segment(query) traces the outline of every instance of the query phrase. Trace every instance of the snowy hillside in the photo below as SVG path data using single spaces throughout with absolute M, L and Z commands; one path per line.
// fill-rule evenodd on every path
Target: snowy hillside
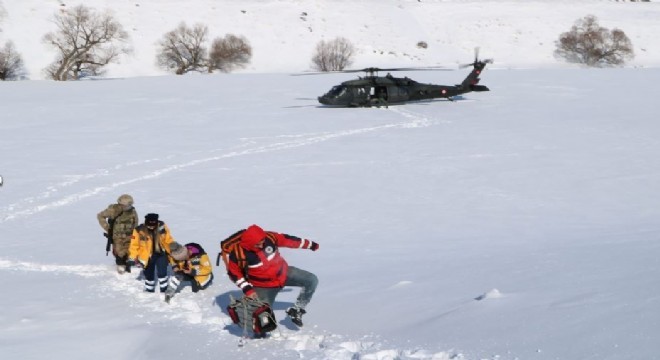
M 115 1 L 89 0 L 84 4 L 111 6 L 132 33 L 136 55 L 111 69 L 112 80 L 69 82 L 37 81 L 0 82 L 0 176 L 5 180 L 0 190 L 0 285 L 0 359 L 145 359 L 517 360 L 607 360 L 660 358 L 657 342 L 660 314 L 658 222 L 660 215 L 660 132 L 655 86 L 660 80 L 660 51 L 650 29 L 658 26 L 658 3 L 503 1 L 187 1 Z M 168 223 L 177 242 L 199 242 L 214 259 L 220 239 L 251 224 L 316 240 L 320 251 L 281 250 L 290 264 L 314 272 L 321 281 L 300 330 L 285 318 L 284 310 L 294 302 L 298 289 L 285 289 L 273 304 L 280 326 L 269 339 L 251 341 L 239 349 L 241 332 L 224 312 L 230 296 L 240 295 L 221 267 L 213 268 L 217 279 L 210 288 L 194 295 L 188 287 L 168 305 L 161 294 L 145 294 L 139 274 L 117 275 L 95 215 L 123 193 L 133 194 L 140 217 L 155 211 Z M 320 107 L 315 97 L 355 75 L 288 76 L 306 68 L 316 40 L 348 32 L 362 50 L 356 66 L 453 64 L 471 59 L 474 45 L 497 62 L 483 71 L 481 83 L 492 91 L 466 94 L 453 101 L 435 100 L 381 108 L 344 109 Z M 229 31 L 246 34 L 257 51 L 251 67 L 240 73 L 209 76 L 133 76 L 161 74 L 153 64 L 154 41 L 180 20 L 206 22 L 219 35 Z M 588 9 L 606 26 L 623 28 L 636 46 L 637 58 L 625 69 L 580 69 L 551 59 L 552 41 Z M 49 28 L 47 17 L 61 6 L 58 1 L 6 0 L 2 37 L 12 38 L 34 76 L 50 59 L 39 39 Z M 463 71 L 399 73 L 422 82 L 455 84 L 468 74 Z M 426 52 L 413 47 L 420 39 L 430 43 Z M 397 55 L 369 51 L 386 47 Z M 288 20 L 288 31 L 275 19 Z M 547 27 L 531 26 L 545 18 Z
M 109 77 L 149 76 L 163 74 L 155 65 L 156 44 L 166 32 L 172 30 L 183 20 L 190 25 L 201 23 L 209 27 L 211 38 L 232 34 L 244 35 L 253 47 L 253 62 L 242 72 L 297 72 L 309 70 L 315 47 L 320 40 L 342 36 L 348 38 L 358 50 L 353 67 L 388 66 L 456 65 L 471 60 L 474 46 L 481 46 L 483 56 L 493 57 L 498 68 L 560 67 L 569 66 L 553 57 L 554 43 L 562 32 L 568 31 L 576 20 L 589 14 L 597 16 L 602 26 L 623 29 L 634 44 L 636 58 L 629 66 L 657 66 L 660 62 L 660 47 L 655 37 L 660 31 L 660 3 L 636 3 L 605 1 L 477 0 L 390 0 L 386 1 L 374 0 L 361 1 L 347 0 L 293 0 L 271 1 L 258 0 L 224 1 L 200 0 L 184 1 L 143 0 L 123 1 L 87 0 L 84 5 L 100 10 L 110 9 L 129 33 L 134 53 L 121 59 L 121 63 L 110 65 Z M 5 15 L 0 40 L 12 40 L 23 57 L 31 79 L 43 79 L 42 70 L 55 59 L 55 53 L 41 42 L 43 35 L 55 29 L 52 18 L 58 10 L 75 6 L 80 3 L 61 0 L 4 0 Z M 429 44 L 426 50 L 416 46 L 421 40 Z

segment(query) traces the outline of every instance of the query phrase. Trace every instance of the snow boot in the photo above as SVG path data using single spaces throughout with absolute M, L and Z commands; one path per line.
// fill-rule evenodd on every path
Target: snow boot
M 253 339 L 266 339 L 270 336 L 269 335 L 268 333 L 264 333 L 254 332 L 253 335 Z
M 298 307 L 291 307 L 286 310 L 286 313 L 290 318 L 293 323 L 299 327 L 302 327 L 303 325 L 302 319 L 302 315 L 306 313 L 307 312 L 303 309 Z

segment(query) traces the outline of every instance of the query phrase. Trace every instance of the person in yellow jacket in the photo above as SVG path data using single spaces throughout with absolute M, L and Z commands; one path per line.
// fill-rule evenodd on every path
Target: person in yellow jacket
M 133 265 L 138 264 L 144 268 L 145 286 L 145 291 L 150 292 L 155 292 L 155 276 L 158 277 L 160 292 L 163 293 L 167 290 L 168 284 L 168 272 L 170 245 L 174 240 L 167 225 L 162 221 L 159 220 L 159 215 L 154 213 L 150 213 L 145 216 L 145 222 L 134 229 L 129 249 L 129 265 Z
M 191 283 L 192 291 L 196 293 L 209 287 L 212 283 L 214 277 L 212 271 L 212 264 L 207 254 L 199 244 L 195 243 L 188 243 L 183 246 L 176 242 L 170 243 L 170 261 L 174 274 L 170 279 L 170 283 L 165 296 L 165 301 L 169 303 L 171 299 L 180 289 L 182 284 L 187 282 Z

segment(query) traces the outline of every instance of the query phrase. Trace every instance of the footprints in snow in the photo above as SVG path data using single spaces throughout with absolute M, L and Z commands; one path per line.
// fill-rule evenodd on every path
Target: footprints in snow
M 225 314 L 217 316 L 207 314 L 217 312 L 216 305 L 207 297 L 199 297 L 200 294 L 184 293 L 178 295 L 175 302 L 169 305 L 165 303 L 159 293 L 143 293 L 141 281 L 137 281 L 134 275 L 117 275 L 113 266 L 101 265 L 70 265 L 42 264 L 0 259 L 0 271 L 42 272 L 99 278 L 96 284 L 98 294 L 102 297 L 116 297 L 129 300 L 131 307 L 139 308 L 139 313 L 148 323 L 150 314 L 155 314 L 157 318 L 197 326 L 204 326 L 211 332 L 220 334 L 219 339 L 226 337 L 235 338 L 224 327 L 232 322 Z M 423 350 L 382 349 L 382 343 L 366 340 L 359 341 L 345 340 L 342 335 L 330 334 L 307 334 L 299 332 L 278 332 L 265 342 L 260 341 L 248 346 L 261 347 L 263 343 L 270 347 L 275 343 L 282 342 L 281 346 L 274 347 L 298 352 L 302 358 L 305 353 L 319 353 L 322 358 L 342 360 L 377 359 L 397 359 L 401 360 L 412 359 L 420 360 L 443 359 L 463 359 L 462 355 L 443 352 L 434 353 Z M 413 282 L 402 281 L 397 285 L 406 286 Z
M 48 186 L 46 190 L 35 196 L 28 197 L 0 209 L 0 224 L 19 218 L 30 216 L 44 211 L 74 204 L 85 199 L 96 195 L 113 191 L 118 188 L 138 182 L 145 181 L 160 177 L 172 172 L 210 162 L 236 157 L 303 147 L 343 137 L 384 130 L 391 128 L 406 128 L 427 127 L 438 120 L 431 120 L 427 117 L 402 108 L 393 108 L 389 110 L 403 116 L 407 121 L 371 127 L 356 128 L 318 134 L 282 135 L 270 137 L 274 142 L 264 145 L 264 139 L 257 144 L 247 140 L 232 150 L 211 149 L 207 151 L 167 156 L 161 159 L 152 159 L 116 165 L 108 169 L 96 169 L 87 174 L 77 175 L 66 175 L 61 182 Z M 123 181 L 89 186 L 81 191 L 59 195 L 73 185 L 83 182 L 94 181 L 121 172 L 126 172 L 126 169 L 142 167 L 147 164 L 157 165 L 147 172 L 141 171 L 141 175 L 128 175 Z M 189 157 L 193 159 L 175 161 L 175 158 Z M 208 155 L 222 151 L 217 155 Z

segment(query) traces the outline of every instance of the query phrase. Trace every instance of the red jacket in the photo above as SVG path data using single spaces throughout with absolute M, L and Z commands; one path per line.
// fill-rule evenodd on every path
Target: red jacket
M 244 250 L 247 264 L 246 273 L 239 266 L 235 253 L 229 253 L 229 260 L 227 269 L 230 279 L 247 295 L 254 293 L 253 287 L 273 288 L 280 287 L 284 287 L 287 277 L 288 265 L 285 259 L 281 255 L 278 249 L 280 247 L 293 248 L 312 249 L 312 241 L 285 234 L 270 232 L 266 232 L 267 236 L 262 249 Z

